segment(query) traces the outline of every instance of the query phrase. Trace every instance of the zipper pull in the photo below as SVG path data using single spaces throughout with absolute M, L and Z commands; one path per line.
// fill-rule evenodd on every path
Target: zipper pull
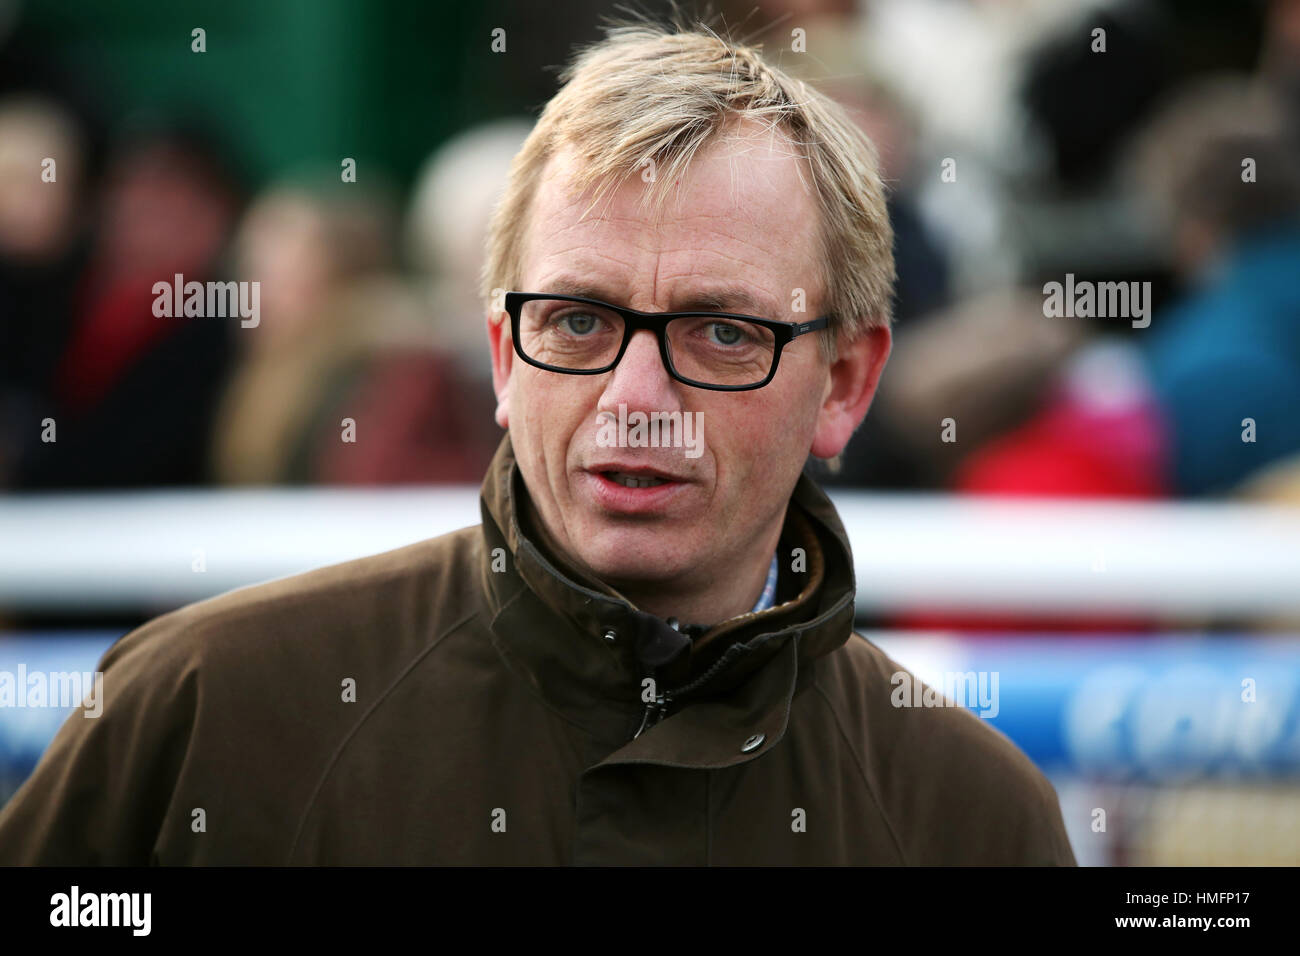
M 637 730 L 632 739 L 639 737 L 645 730 L 661 721 L 665 715 L 671 698 L 670 694 L 665 693 L 657 696 L 655 700 L 647 704 L 640 727 Z M 651 720 L 651 713 L 655 714 L 654 720 Z

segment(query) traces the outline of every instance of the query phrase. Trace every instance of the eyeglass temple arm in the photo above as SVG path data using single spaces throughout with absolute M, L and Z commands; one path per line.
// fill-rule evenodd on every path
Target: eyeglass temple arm
M 823 316 L 813 320 L 793 326 L 790 335 L 792 339 L 809 332 L 828 327 L 830 316 Z

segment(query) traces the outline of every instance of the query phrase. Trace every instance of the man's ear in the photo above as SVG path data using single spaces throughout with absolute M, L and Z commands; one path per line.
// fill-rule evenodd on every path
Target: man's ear
M 837 358 L 829 368 L 829 380 L 810 451 L 813 456 L 824 459 L 831 458 L 841 453 L 855 430 L 864 418 L 878 387 L 880 377 L 892 347 L 892 336 L 888 327 L 877 325 L 849 344 L 840 343 Z
M 504 312 L 493 312 L 490 308 L 487 314 L 487 328 L 492 358 L 492 373 L 494 390 L 498 401 L 495 417 L 497 424 L 504 429 L 508 429 L 508 416 L 509 392 L 514 354 L 510 331 L 510 325 Z

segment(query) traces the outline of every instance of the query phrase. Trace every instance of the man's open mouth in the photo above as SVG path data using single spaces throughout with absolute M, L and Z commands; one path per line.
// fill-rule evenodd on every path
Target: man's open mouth
M 601 473 L 606 479 L 629 488 L 642 488 L 651 487 L 667 483 L 671 480 L 647 475 L 640 476 L 622 472 L 607 471 Z

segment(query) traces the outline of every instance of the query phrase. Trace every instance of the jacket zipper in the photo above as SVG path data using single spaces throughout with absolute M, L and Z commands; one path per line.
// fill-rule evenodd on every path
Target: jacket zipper
M 633 736 L 633 740 L 640 736 L 642 732 L 660 722 L 666 714 L 672 696 L 671 692 L 665 692 L 656 696 L 654 700 L 647 703 L 640 726 Z
M 641 724 L 631 739 L 636 739 L 647 729 L 658 723 L 666 716 L 668 708 L 674 699 L 697 689 L 709 681 L 730 662 L 729 655 L 724 655 L 696 679 L 681 687 L 657 695 L 655 699 L 647 704 L 643 714 Z M 653 671 L 648 677 L 653 680 Z

